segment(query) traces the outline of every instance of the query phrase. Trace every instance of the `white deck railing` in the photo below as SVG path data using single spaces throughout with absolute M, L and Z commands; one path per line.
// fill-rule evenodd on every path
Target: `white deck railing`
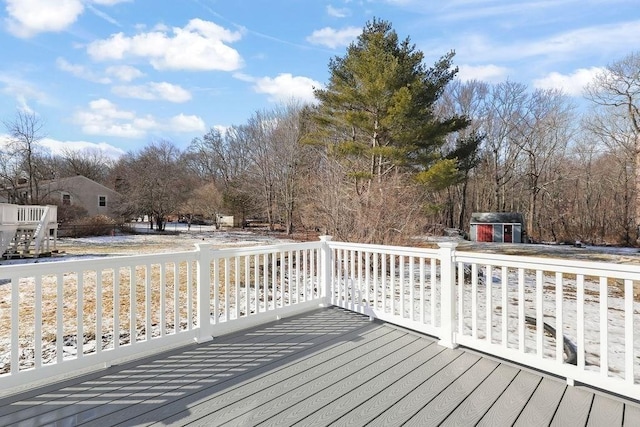
M 640 285 L 640 266 L 497 255 L 455 251 L 455 243 L 442 244 L 438 250 L 342 243 L 323 238 L 321 242 L 217 250 L 208 245 L 198 245 L 194 251 L 0 267 L 0 371 L 0 389 L 14 390 L 21 385 L 47 382 L 194 341 L 205 342 L 216 336 L 324 305 L 335 305 L 438 337 L 442 346 L 463 345 L 539 369 L 636 399 L 640 398 L 640 337 L 633 331 L 640 309 L 633 290 Z M 576 361 L 569 361 L 563 353 L 565 339 L 575 344 Z
M 321 242 L 309 244 L 293 244 L 268 247 L 216 250 L 207 245 L 198 245 L 195 251 L 2 266 L 0 272 L 0 391 L 5 392 L 24 386 L 48 382 L 195 341 L 204 342 L 216 336 L 275 320 L 280 317 L 315 308 L 326 299 L 320 284 Z
M 50 236 L 51 230 L 57 229 L 57 206 L 53 205 L 42 206 L 30 205 L 19 205 L 0 203 L 0 256 L 4 253 L 10 245 L 18 229 L 25 228 L 34 230 L 34 254 L 36 257 L 44 250 L 49 252 L 50 246 Z M 53 243 L 55 248 L 56 240 L 56 236 L 54 235 Z
M 30 205 L 19 205 L 4 203 L 0 203 L 0 225 L 19 225 L 36 224 L 40 222 L 45 222 L 45 224 L 53 223 L 57 222 L 57 206 L 53 205 L 44 206 Z

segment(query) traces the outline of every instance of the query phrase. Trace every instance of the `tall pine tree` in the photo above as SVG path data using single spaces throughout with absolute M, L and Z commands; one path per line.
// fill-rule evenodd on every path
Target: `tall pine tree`
M 443 158 L 447 156 L 441 152 L 447 134 L 461 130 L 469 124 L 468 118 L 461 116 L 442 118 L 435 115 L 434 106 L 446 86 L 455 76 L 458 69 L 452 66 L 453 52 L 446 54 L 428 69 L 423 63 L 424 56 L 407 38 L 401 42 L 389 22 L 375 19 L 366 24 L 361 35 L 348 48 L 345 56 L 333 58 L 329 64 L 330 78 L 326 88 L 316 90 L 315 94 L 320 103 L 314 114 L 320 132 L 312 136 L 316 141 L 323 140 L 329 147 L 330 153 L 345 163 L 360 195 L 366 193 L 373 182 L 381 182 L 390 174 L 406 173 L 429 185 L 432 175 L 427 172 L 434 167 L 443 178 L 455 176 L 456 163 Z

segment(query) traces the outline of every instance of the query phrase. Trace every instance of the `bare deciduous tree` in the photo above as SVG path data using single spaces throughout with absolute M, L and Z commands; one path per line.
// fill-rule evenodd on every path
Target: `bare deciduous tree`
M 636 239 L 640 239 L 640 52 L 635 52 L 607 66 L 605 70 L 597 75 L 592 84 L 587 87 L 586 92 L 587 97 L 596 105 L 607 110 L 609 114 L 617 116 L 627 121 L 631 132 L 634 145 L 635 173 L 635 213 Z
M 38 160 L 43 154 L 44 150 L 39 143 L 44 136 L 43 131 L 44 126 L 43 122 L 35 113 L 19 111 L 13 120 L 3 122 L 8 134 L 8 140 L 0 152 L 0 174 L 5 186 L 9 189 L 10 195 L 13 200 L 22 204 L 36 204 L 40 203 L 39 182 L 43 179 L 49 178 L 50 174 L 38 167 Z M 17 188 L 26 183 L 26 192 Z

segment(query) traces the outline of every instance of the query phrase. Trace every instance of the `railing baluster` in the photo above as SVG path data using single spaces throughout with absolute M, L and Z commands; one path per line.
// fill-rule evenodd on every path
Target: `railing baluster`
M 35 279 L 34 294 L 35 292 L 34 309 L 34 353 L 35 359 L 34 361 L 36 369 L 42 367 L 42 289 L 42 275 L 36 273 Z
M 251 285 L 250 272 L 250 259 L 252 258 L 248 255 L 243 257 L 244 267 L 244 272 L 245 306 L 245 311 L 247 317 L 251 314 L 251 288 L 250 283 Z
M 419 281 L 420 285 L 420 304 L 419 309 L 420 323 L 423 324 L 425 323 L 425 291 L 426 293 L 425 284 L 425 257 L 420 257 L 419 271 L 420 279 Z
M 383 267 L 382 274 L 382 288 L 383 292 L 382 296 L 383 300 L 382 305 L 383 303 L 382 310 L 385 314 L 388 310 L 387 309 L 388 306 L 390 312 L 390 303 L 388 300 L 388 290 L 391 282 L 387 268 L 387 254 L 383 252 L 382 257 Z
M 102 277 L 104 270 L 100 269 L 96 269 L 96 290 L 95 294 L 96 300 L 96 323 L 95 327 L 96 345 L 96 354 L 100 354 L 102 351 L 102 332 L 103 326 L 102 322 L 103 318 L 103 288 L 102 290 L 103 281 Z
M 465 276 L 464 263 L 458 261 L 457 266 L 457 302 L 458 310 L 457 314 L 458 322 L 457 329 L 458 333 L 463 334 L 464 332 L 464 308 L 465 286 Z
M 543 308 L 543 278 L 544 278 L 542 270 L 536 270 L 536 341 L 536 353 L 538 357 L 543 358 L 543 342 L 544 333 Z
M 584 310 L 585 294 L 585 286 L 584 275 L 578 274 L 576 282 L 576 304 L 577 312 L 576 310 L 577 322 L 577 367 L 584 370 L 585 362 L 585 314 Z
M 80 269 L 76 273 L 76 284 L 77 292 L 76 311 L 77 309 L 76 318 L 76 358 L 83 358 L 84 336 L 83 314 L 84 310 L 84 271 Z
M 150 263 L 146 263 L 144 267 L 145 277 L 144 276 L 145 296 L 145 340 L 149 342 L 152 338 L 153 333 L 152 329 L 153 320 L 152 322 L 153 306 L 153 297 L 151 276 L 152 274 L 152 267 Z
M 56 300 L 56 323 L 57 328 L 56 339 L 56 356 L 57 363 L 62 363 L 63 359 L 64 330 L 64 315 L 63 311 L 64 307 L 64 277 L 62 273 L 58 273 L 56 276 L 56 285 L 57 289 Z
M 120 289 L 120 284 L 121 266 L 114 267 L 113 294 L 113 334 L 114 350 L 118 349 L 120 344 L 120 322 L 119 318 L 120 314 L 120 297 L 119 293 Z
M 556 309 L 555 307 L 556 315 L 556 359 L 558 363 L 563 363 L 564 346 L 563 325 L 564 293 L 563 278 L 563 274 L 557 271 L 555 275 L 556 281 Z
M 302 252 L 302 274 L 301 278 L 302 282 L 302 301 L 308 301 L 312 298 L 311 293 L 311 289 L 313 289 L 313 274 L 309 272 L 312 271 L 313 265 L 313 261 L 311 261 L 311 264 L 307 265 L 309 261 L 309 257 L 313 257 L 313 251 L 305 249 Z M 299 278 L 301 270 L 299 268 L 296 270 L 296 274 Z
M 625 341 L 625 379 L 628 383 L 633 384 L 635 383 L 634 368 L 634 362 L 635 358 L 634 351 L 634 306 L 633 281 L 625 278 L 624 283 L 624 319 Z
M 213 270 L 212 274 L 213 278 L 213 292 L 214 308 L 213 323 L 217 325 L 220 321 L 220 270 L 220 258 L 216 256 L 213 260 Z M 202 310 L 209 310 L 209 307 L 203 307 Z M 203 287 L 203 284 L 199 285 Z M 202 304 L 202 302 L 199 303 Z
M 478 315 L 479 317 L 478 308 L 478 265 L 475 263 L 473 263 L 471 269 L 472 286 L 471 287 L 471 321 L 472 335 L 473 339 L 478 339 Z
M 268 294 L 268 281 L 269 259 L 269 255 L 270 254 L 266 253 L 262 255 L 262 276 L 263 294 L 263 298 L 264 312 L 269 311 Z
M 365 294 L 366 306 L 371 306 L 371 300 L 370 296 L 371 292 L 371 276 L 370 272 L 371 262 L 370 257 L 371 259 L 371 252 L 365 251 L 365 278 L 366 290 Z
M 173 265 L 174 275 L 174 290 L 173 294 L 174 316 L 174 333 L 177 334 L 180 330 L 180 312 L 179 283 L 179 279 L 178 275 L 179 275 L 178 263 L 174 261 Z
M 395 274 L 396 268 L 396 255 L 391 255 L 390 264 L 390 296 L 391 314 L 396 316 L 396 272 Z
M 230 312 L 231 308 L 230 301 L 231 297 L 230 286 L 231 281 L 230 280 L 230 260 L 227 256 L 221 260 L 224 262 L 224 294 L 225 303 L 224 308 L 224 320 L 228 322 L 231 318 L 231 314 Z
M 508 272 L 507 267 L 502 266 L 501 279 L 502 301 L 501 303 L 502 307 L 502 335 L 501 339 L 503 347 L 506 348 L 508 347 L 508 306 L 509 308 L 508 299 Z
M 186 312 L 187 330 L 189 331 L 193 330 L 193 319 L 192 321 L 193 312 L 193 263 L 189 261 L 185 262 L 187 286 L 187 303 Z
M 165 270 L 166 266 L 164 263 L 158 264 L 159 272 L 160 303 L 160 336 L 165 338 L 166 332 L 166 324 L 167 320 L 166 313 L 166 272 Z M 146 273 L 150 276 L 152 275 L 152 270 L 150 270 Z
M 11 368 L 10 372 L 15 375 L 19 370 L 19 353 L 20 349 L 19 334 L 20 316 L 19 281 L 19 277 L 12 277 L 11 282 L 11 360 Z M 60 311 L 62 305 L 59 297 L 58 304 L 58 311 Z M 58 344 L 60 354 L 62 351 L 62 343 L 59 339 L 60 343 Z M 60 320 L 61 316 L 58 316 L 58 322 L 62 322 Z M 57 362 L 61 362 L 61 357 L 59 357 Z
M 519 351 L 524 354 L 526 346 L 525 335 L 525 270 L 522 268 L 518 268 L 518 317 L 519 347 Z
M 486 301 L 485 302 L 485 338 L 488 343 L 492 343 L 492 334 L 493 300 L 493 265 L 486 265 L 485 288 L 486 289 L 485 296 Z
M 437 262 L 435 258 L 432 258 L 431 261 L 430 288 L 430 294 L 431 305 L 430 310 L 431 308 L 430 317 L 431 317 L 430 322 L 431 326 L 436 326 L 437 313 L 436 312 L 437 295 L 436 291 L 437 281 Z
M 253 289 L 256 295 L 255 300 L 254 309 L 256 314 L 260 312 L 260 268 L 259 269 L 260 263 L 260 255 L 253 255 Z
M 350 292 L 348 296 L 349 298 L 349 306 L 351 310 L 356 310 L 355 303 L 355 298 L 356 290 L 357 282 L 356 284 L 355 264 L 355 260 L 356 250 L 350 250 L 349 253 L 349 284 L 348 288 Z
M 240 257 L 235 255 L 234 260 L 234 278 L 233 282 L 234 292 L 234 306 L 235 318 L 238 319 L 241 317 L 240 308 L 241 308 L 240 293 L 241 282 L 240 279 Z
M 410 255 L 409 260 L 409 305 L 410 303 L 409 310 L 409 316 L 411 321 L 415 321 L 415 302 L 416 304 L 415 297 L 415 257 Z
M 301 256 L 299 250 L 290 253 L 295 254 L 295 258 L 289 262 L 289 283 L 291 283 L 291 275 L 294 274 L 296 279 L 295 282 L 295 290 L 296 298 L 291 302 L 296 304 L 300 303 L 300 262 Z M 295 274 L 293 269 L 295 265 Z
M 399 285 L 400 291 L 399 289 L 400 295 L 400 314 L 401 319 L 406 317 L 405 308 L 406 291 L 405 268 L 405 258 L 402 254 L 399 258 Z
M 378 252 L 374 252 L 373 255 L 373 301 L 374 299 L 373 305 L 374 309 L 379 309 L 379 291 L 381 291 L 379 283 L 379 263 L 380 255 Z

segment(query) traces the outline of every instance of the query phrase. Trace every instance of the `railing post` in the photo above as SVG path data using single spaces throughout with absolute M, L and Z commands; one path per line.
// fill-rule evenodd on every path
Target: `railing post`
M 197 326 L 198 328 L 195 339 L 197 343 L 204 343 L 212 340 L 211 325 L 211 317 L 210 308 L 211 294 L 210 290 L 211 286 L 211 252 L 211 244 L 195 244 L 197 251 Z
M 441 295 L 441 332 L 439 344 L 446 347 L 451 348 L 457 347 L 454 330 L 456 323 L 456 302 L 455 279 L 455 248 L 459 245 L 455 242 L 442 242 L 438 243 L 440 255 L 441 268 L 440 269 Z
M 332 255 L 332 251 L 328 243 L 332 238 L 332 236 L 324 235 L 319 237 L 322 243 L 321 256 L 321 268 L 320 285 L 322 301 L 321 306 L 327 307 L 331 305 L 332 293 L 331 289 L 332 285 L 331 280 L 333 262 Z

